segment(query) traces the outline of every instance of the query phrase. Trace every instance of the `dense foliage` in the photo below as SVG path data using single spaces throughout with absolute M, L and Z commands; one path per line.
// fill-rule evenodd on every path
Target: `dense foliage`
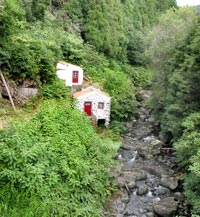
M 0 132 L 0 198 L 1 202 L 0 207 L 0 215 L 12 217 L 20 216 L 74 216 L 99 216 L 101 204 L 109 190 L 109 173 L 108 166 L 111 162 L 112 156 L 116 155 L 117 145 L 108 140 L 100 140 L 96 135 L 86 116 L 81 115 L 78 110 L 73 109 L 70 100 L 47 100 L 42 103 L 40 107 L 40 112 L 29 120 L 23 123 L 17 123 L 5 130 Z
M 156 22 L 161 12 L 163 12 L 171 7 L 176 7 L 176 0 L 167 0 L 163 1 L 159 0 L 135 0 L 137 1 L 127 0 L 123 1 L 117 0 L 109 0 L 111 1 L 101 0 L 97 1 L 93 0 L 81 0 L 77 2 L 76 0 L 69 0 L 64 4 L 68 15 L 74 24 L 78 25 L 79 30 L 85 42 L 89 42 L 90 44 L 94 45 L 97 51 L 103 52 L 106 56 L 120 60 L 120 62 L 124 62 L 128 61 L 132 64 L 140 65 L 145 63 L 145 59 L 142 54 L 145 48 L 143 37 L 145 33 L 144 28 L 150 26 Z
M 199 154 L 200 150 L 199 131 L 200 91 L 199 93 L 200 77 L 199 61 L 200 59 L 200 19 L 194 8 L 183 8 L 176 11 L 169 11 L 161 17 L 159 25 L 154 28 L 153 34 L 157 35 L 152 42 L 152 46 L 150 48 L 150 52 L 153 58 L 152 65 L 154 69 L 153 98 L 152 98 L 151 105 L 157 118 L 160 120 L 161 128 L 161 135 L 166 143 L 170 143 L 175 142 L 174 147 L 176 148 L 178 157 L 185 170 L 185 181 L 184 186 L 188 204 L 192 206 L 192 212 L 195 216 L 200 214 L 199 204 L 200 180 L 200 175 Z M 169 21 L 172 25 L 168 25 Z
M 46 99 L 40 106 L 40 111 L 28 121 L 15 123 L 5 130 L 0 132 L 0 212 L 1 216 L 17 217 L 26 216 L 75 216 L 100 216 L 100 209 L 105 196 L 108 191 L 109 182 L 108 167 L 111 163 L 111 159 L 116 153 L 116 144 L 108 140 L 101 140 L 95 133 L 85 116 L 73 108 L 74 102 L 70 99 L 69 92 L 61 81 L 56 80 L 55 65 L 61 59 L 83 67 L 85 73 L 92 83 L 99 86 L 112 96 L 112 121 L 111 126 L 120 133 L 123 128 L 123 121 L 127 121 L 133 117 L 137 103 L 135 94 L 137 87 L 148 87 L 150 70 L 146 68 L 148 60 L 144 53 L 146 46 L 144 39 L 148 28 L 158 21 L 159 16 L 168 9 L 176 6 L 176 0 L 97 0 L 0 0 L 0 67 L 7 79 L 11 79 L 17 83 L 22 80 L 34 80 L 36 85 L 41 88 L 41 96 Z
M 200 197 L 200 186 L 199 188 L 200 180 L 200 163 L 199 165 L 200 159 L 200 112 L 195 112 L 197 113 L 192 113 L 184 120 L 182 125 L 184 129 L 183 135 L 181 137 L 175 144 L 175 147 L 177 151 L 179 159 L 186 170 L 184 187 L 185 189 L 185 193 L 187 197 L 187 203 L 191 205 L 192 205 L 193 209 L 192 210 L 193 214 L 197 214 L 200 215 L 200 209 L 199 205 Z
M 128 0 L 124 1 L 116 0 L 107 1 L 103 0 L 96 1 L 92 0 L 69 0 L 65 1 L 57 0 L 47 0 L 43 1 L 33 0 L 3 0 L 0 15 L 0 30 L 2 34 L 0 36 L 0 66 L 6 77 L 12 79 L 17 83 L 23 79 L 31 79 L 40 87 L 46 84 L 54 82 L 55 78 L 55 65 L 60 60 L 64 60 L 78 65 L 83 66 L 85 72 L 93 81 L 98 82 L 100 86 L 113 96 L 112 116 L 112 120 L 125 121 L 132 117 L 135 113 L 136 101 L 133 87 L 146 84 L 142 71 L 146 76 L 148 71 L 144 68 L 137 69 L 130 66 L 129 64 L 143 66 L 147 64 L 147 60 L 144 54 L 145 44 L 143 39 L 145 34 L 144 28 L 149 27 L 156 22 L 160 14 L 171 7 L 176 7 L 176 2 L 173 0 L 162 1 L 152 0 L 145 1 L 141 0 L 134 1 Z
M 161 133 L 164 140 L 169 141 L 172 139 L 176 140 L 181 135 L 181 122 L 183 117 L 186 116 L 187 111 L 190 112 L 189 107 L 189 99 L 193 93 L 189 93 L 189 80 L 193 72 L 186 59 L 193 56 L 188 49 L 190 45 L 188 34 L 191 31 L 192 27 L 196 22 L 195 12 L 193 8 L 182 8 L 176 11 L 172 9 L 162 16 L 161 16 L 159 24 L 153 28 L 153 32 L 149 35 L 152 37 L 151 47 L 149 49 L 149 53 L 152 60 L 152 66 L 154 70 L 153 81 L 153 96 L 151 104 L 158 119 L 161 120 Z M 195 66 L 197 63 L 191 63 Z M 172 24 L 169 26 L 169 22 Z

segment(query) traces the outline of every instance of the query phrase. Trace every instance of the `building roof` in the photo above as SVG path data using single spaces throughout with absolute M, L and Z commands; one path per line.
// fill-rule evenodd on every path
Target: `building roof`
M 86 94 L 90 93 L 95 92 L 99 94 L 110 98 L 109 94 L 106 93 L 101 91 L 101 90 L 92 86 L 90 86 L 80 91 L 73 94 L 74 97 L 77 98 Z
M 59 61 L 57 65 L 57 69 L 59 69 L 58 66 L 58 64 L 61 64 L 67 66 L 73 66 L 78 67 L 82 69 L 81 67 L 67 62 L 63 61 Z

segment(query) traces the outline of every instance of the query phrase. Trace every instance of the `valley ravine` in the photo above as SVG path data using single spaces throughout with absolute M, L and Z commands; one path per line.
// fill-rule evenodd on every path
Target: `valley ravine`
M 103 217 L 154 217 L 159 216 L 163 217 L 184 216 L 190 216 L 184 203 L 184 196 L 182 192 L 182 177 L 179 171 L 179 164 L 176 158 L 176 152 L 172 149 L 164 149 L 165 144 L 160 140 L 157 132 L 158 124 L 152 116 L 149 110 L 144 107 L 145 99 L 138 108 L 138 118 L 131 124 L 129 124 L 129 129 L 127 133 L 123 135 L 123 143 L 118 153 L 116 160 L 120 162 L 121 167 L 111 168 L 111 174 L 117 186 L 118 190 L 112 195 L 108 199 L 105 204 L 103 211 Z M 141 91 L 143 98 L 146 99 L 150 97 L 150 91 Z

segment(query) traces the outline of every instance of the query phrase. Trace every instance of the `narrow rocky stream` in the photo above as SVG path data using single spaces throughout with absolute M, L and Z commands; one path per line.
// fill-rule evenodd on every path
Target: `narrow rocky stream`
M 117 185 L 118 189 L 107 201 L 104 208 L 104 217 L 152 217 L 159 216 L 163 217 L 184 216 L 190 216 L 187 211 L 187 207 L 184 206 L 184 195 L 182 194 L 181 177 L 178 171 L 178 163 L 175 154 L 175 152 L 170 150 L 170 153 L 162 153 L 162 150 L 167 151 L 161 147 L 164 145 L 156 134 L 156 125 L 155 121 L 148 110 L 142 105 L 138 108 L 138 118 L 129 129 L 127 133 L 123 137 L 123 143 L 118 153 L 117 160 L 121 163 L 121 167 L 112 168 L 111 171 Z M 150 93 L 147 91 L 143 91 L 142 94 L 144 98 L 148 98 Z

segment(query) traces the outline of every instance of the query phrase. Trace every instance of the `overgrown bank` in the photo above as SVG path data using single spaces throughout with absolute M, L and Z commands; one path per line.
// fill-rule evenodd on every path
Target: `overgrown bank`
M 40 111 L 27 121 L 14 123 L 6 129 L 0 132 L 0 165 L 1 169 L 0 178 L 0 198 L 1 202 L 0 209 L 0 215 L 12 217 L 21 216 L 27 217 L 36 216 L 100 216 L 101 207 L 105 197 L 111 189 L 109 178 L 109 170 L 108 165 L 112 165 L 112 159 L 116 154 L 119 144 L 108 139 L 100 139 L 96 134 L 88 119 L 77 110 L 73 109 L 73 103 L 69 100 L 65 99 L 56 100 L 50 99 L 42 102 L 40 106 Z

